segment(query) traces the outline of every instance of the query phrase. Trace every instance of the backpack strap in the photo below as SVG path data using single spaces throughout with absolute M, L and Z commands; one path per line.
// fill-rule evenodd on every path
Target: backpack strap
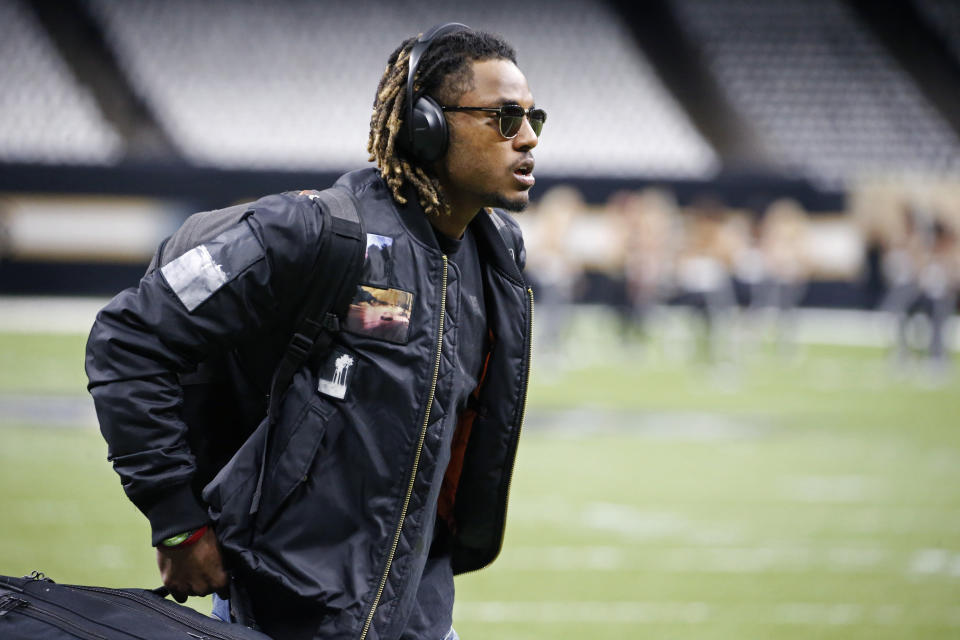
M 313 283 L 298 320 L 296 328 L 276 369 L 271 383 L 265 440 L 258 481 L 249 512 L 253 517 L 259 510 L 270 438 L 270 430 L 276 419 L 282 399 L 294 376 L 311 354 L 329 348 L 340 327 L 340 318 L 344 317 L 361 276 L 366 246 L 366 237 L 359 215 L 359 204 L 352 192 L 342 187 L 333 187 L 322 191 L 305 194 L 319 204 L 324 214 L 322 249 L 314 271 Z
M 187 218 L 176 232 L 162 241 L 154 255 L 146 271 L 147 275 L 199 245 L 216 237 L 234 226 L 253 212 L 255 207 L 254 203 L 245 203 L 221 209 L 196 213 Z
M 324 247 L 314 271 L 314 283 L 321 277 L 324 285 L 312 288 L 301 312 L 296 329 L 276 370 L 271 384 L 269 417 L 274 418 L 282 395 L 289 386 L 295 373 L 315 350 L 328 347 L 339 328 L 339 319 L 345 315 L 360 277 L 366 247 L 365 236 L 358 212 L 359 205 L 352 193 L 342 188 L 335 187 L 309 196 L 320 203 L 322 210 L 329 216 L 324 219 Z

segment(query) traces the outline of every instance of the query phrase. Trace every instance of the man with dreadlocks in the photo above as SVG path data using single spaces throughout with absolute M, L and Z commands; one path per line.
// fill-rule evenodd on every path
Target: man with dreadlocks
M 390 56 L 373 105 L 368 150 L 377 167 L 348 173 L 336 183 L 355 198 L 366 235 L 366 256 L 353 301 L 329 349 L 308 359 L 282 396 L 270 436 L 241 412 L 235 425 L 242 444 L 201 493 L 193 488 L 200 462 L 182 416 L 187 376 L 214 355 L 227 355 L 227 379 L 245 379 L 246 394 L 219 406 L 224 414 L 252 396 L 261 403 L 306 291 L 333 284 L 314 272 L 323 217 L 311 191 L 283 194 L 259 200 L 231 227 L 146 275 L 137 287 L 122 292 L 99 313 L 88 343 L 87 370 L 102 429 L 128 496 L 149 518 L 163 582 L 177 600 L 215 592 L 214 615 L 258 625 L 275 639 L 452 639 L 453 575 L 482 568 L 495 560 L 502 542 L 509 485 L 526 400 L 533 303 L 522 276 L 525 254 L 518 226 L 502 209 L 522 211 L 534 182 L 532 153 L 547 115 L 535 105 L 512 48 L 500 38 L 459 25 L 445 25 L 401 44 Z

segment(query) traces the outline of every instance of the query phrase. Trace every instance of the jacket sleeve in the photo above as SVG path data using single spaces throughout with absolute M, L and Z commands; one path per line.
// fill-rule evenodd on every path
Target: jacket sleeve
M 121 478 L 125 492 L 150 521 L 154 546 L 165 538 L 204 524 L 208 519 L 205 507 L 195 499 L 190 483 L 196 465 L 186 440 L 187 427 L 179 415 L 182 396 L 177 373 L 190 371 L 211 354 L 224 351 L 261 330 L 277 325 L 285 315 L 296 310 L 313 272 L 323 219 L 306 197 L 271 196 L 260 201 L 265 204 L 230 229 L 145 276 L 137 286 L 119 293 L 97 316 L 87 343 L 86 370 L 102 433 L 108 444 L 108 457 Z

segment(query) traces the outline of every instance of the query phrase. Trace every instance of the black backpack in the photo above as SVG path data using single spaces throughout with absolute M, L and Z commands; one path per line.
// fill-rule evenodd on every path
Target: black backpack
M 332 286 L 316 287 L 308 293 L 304 304 L 290 331 L 265 336 L 245 349 L 279 357 L 268 380 L 244 370 L 244 349 L 236 349 L 201 362 L 196 371 L 179 376 L 184 398 L 180 415 L 188 427 L 188 441 L 197 464 L 192 487 L 199 501 L 203 488 L 226 463 L 266 416 L 272 417 L 295 373 L 310 355 L 328 349 L 347 311 L 361 277 L 367 239 L 358 212 L 359 204 L 353 194 L 345 188 L 333 187 L 322 191 L 290 192 L 279 199 L 272 197 L 223 209 L 197 213 L 189 217 L 174 234 L 160 244 L 147 270 L 148 274 L 238 224 L 255 211 L 290 203 L 287 198 L 308 197 L 319 206 L 323 221 L 315 274 L 324 273 L 323 281 Z M 257 512 L 263 476 L 262 471 L 250 513 Z
M 221 622 L 164 598 L 165 590 L 120 589 L 58 584 L 36 572 L 25 578 L 0 577 L 0 638 L 11 640 L 186 640 L 196 639 L 217 640 L 270 640 L 268 636 L 237 623 Z

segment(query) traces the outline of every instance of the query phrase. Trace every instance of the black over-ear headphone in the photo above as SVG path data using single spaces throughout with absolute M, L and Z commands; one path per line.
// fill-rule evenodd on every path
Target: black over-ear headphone
M 471 28 L 461 23 L 446 23 L 432 28 L 415 42 L 410 53 L 406 91 L 407 114 L 399 132 L 398 140 L 402 149 L 406 151 L 412 158 L 422 164 L 431 163 L 441 158 L 446 152 L 449 140 L 446 120 L 439 104 L 431 97 L 427 95 L 414 96 L 414 80 L 421 57 L 429 48 L 433 40 L 452 33 L 469 30 Z

